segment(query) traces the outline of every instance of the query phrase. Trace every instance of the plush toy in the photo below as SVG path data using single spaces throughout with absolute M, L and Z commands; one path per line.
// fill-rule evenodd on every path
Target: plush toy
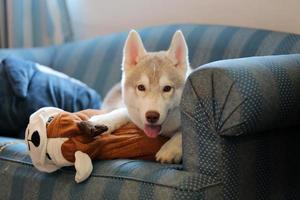
M 160 137 L 154 139 L 148 137 L 137 127 L 134 124 L 130 123 L 118 129 L 111 134 L 101 134 L 108 129 L 104 126 L 99 126 L 91 130 L 87 131 L 80 125 L 94 115 L 103 114 L 105 111 L 97 110 L 85 110 L 74 113 L 67 112 L 57 108 L 51 107 L 45 107 L 38 110 L 30 116 L 29 123 L 26 129 L 25 138 L 33 165 L 39 170 L 45 172 L 53 172 L 64 166 L 70 166 L 74 165 L 76 170 L 75 181 L 79 183 L 83 181 L 89 177 L 93 169 L 92 160 L 113 159 L 121 158 L 132 159 L 137 159 L 154 160 L 156 153 L 167 140 L 166 138 Z

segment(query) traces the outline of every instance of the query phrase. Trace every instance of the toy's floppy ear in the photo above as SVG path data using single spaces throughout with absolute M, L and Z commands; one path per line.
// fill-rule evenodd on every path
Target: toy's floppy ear
M 141 39 L 139 35 L 135 30 L 131 30 L 129 34 L 125 43 L 123 55 L 123 66 L 124 68 L 136 65 L 139 59 L 140 58 L 146 54 L 146 51 L 144 47 Z
M 3 66 L 8 78 L 8 80 L 16 96 L 24 98 L 27 96 L 28 87 L 32 77 L 33 76 L 36 69 L 35 64 L 35 63 L 29 61 L 25 61 L 14 57 L 10 57 L 5 59 L 2 61 Z
M 84 153 L 80 151 L 76 151 L 75 154 L 75 163 L 74 163 L 76 171 L 75 180 L 78 184 L 79 183 L 87 179 L 90 175 L 93 169 L 93 167 L 91 159 L 88 154 Z
M 176 66 L 180 67 L 181 66 L 185 67 L 188 62 L 188 50 L 185 39 L 183 33 L 179 30 L 174 33 L 168 52 L 171 57 L 176 60 Z

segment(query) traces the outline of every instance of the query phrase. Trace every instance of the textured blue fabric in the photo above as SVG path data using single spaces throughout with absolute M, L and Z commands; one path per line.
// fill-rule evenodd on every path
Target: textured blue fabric
M 26 127 L 30 114 L 42 107 L 47 106 L 59 107 L 67 111 L 73 112 L 90 108 L 98 109 L 100 106 L 100 96 L 92 89 L 88 87 L 83 83 L 69 77 L 61 73 L 56 72 L 51 69 L 32 62 L 12 57 L 2 60 L 0 67 L 0 79 L 1 83 L 0 92 L 0 125 L 1 133 L 8 136 L 15 137 Z M 23 134 L 22 134 L 17 137 L 23 137 Z
M 298 182 L 300 175 L 296 167 L 300 156 L 297 147 L 300 141 L 299 133 L 300 127 L 300 54 L 293 54 L 289 55 L 281 55 L 243 58 L 213 62 L 200 67 L 190 75 L 186 84 L 181 102 L 183 139 L 183 165 L 184 169 L 213 177 L 222 182 L 224 199 L 292 199 L 299 194 L 299 186 Z
M 40 64 L 51 67 L 52 66 L 52 62 L 54 58 L 55 54 L 56 47 L 54 46 L 50 46 L 52 47 L 47 47 L 27 48 L 18 48 L 4 49 L 0 49 L 0 61 L 8 57 L 12 56 L 20 58 L 26 60 L 28 60 L 39 63 Z
M 195 68 L 199 66 L 213 61 L 232 58 L 237 58 L 249 56 L 256 56 L 278 54 L 300 53 L 300 36 L 293 34 L 278 32 L 253 29 L 236 27 L 211 25 L 187 24 L 174 24 L 172 25 L 153 26 L 139 30 L 140 34 L 145 46 L 148 51 L 156 51 L 168 49 L 172 36 L 176 30 L 181 29 L 186 39 L 189 50 L 189 59 L 192 67 Z M 123 47 L 125 41 L 128 33 L 123 31 L 123 33 L 113 34 L 102 36 L 92 39 L 65 44 L 51 47 L 48 49 L 43 49 L 45 53 L 50 53 L 49 57 L 45 58 L 42 50 L 36 51 L 35 49 L 17 50 L 0 50 L 0 60 L 3 54 L 7 55 L 12 53 L 27 59 L 34 59 L 34 61 L 44 64 L 78 79 L 84 82 L 91 87 L 97 90 L 101 95 L 105 95 L 110 88 L 121 79 L 121 66 Z
M 23 61 L 19 59 L 15 58 L 8 58 L 3 60 L 1 64 L 2 64 L 3 69 L 6 74 L 7 80 L 14 93 L 15 96 L 22 98 L 26 98 L 28 93 L 29 85 L 33 76 L 35 73 L 36 68 L 34 63 L 30 62 Z
M 234 27 L 207 25 L 185 24 L 177 24 L 173 25 L 154 26 L 139 30 L 139 32 L 144 43 L 145 48 L 150 51 L 168 50 L 172 36 L 176 30 L 181 29 L 186 39 L 189 50 L 189 59 L 192 67 L 195 68 L 203 64 L 214 61 L 223 59 L 244 57 L 248 56 L 295 53 L 300 52 L 300 38 L 298 35 L 276 32 Z M 69 44 L 59 47 L 53 65 L 56 69 L 79 79 L 91 86 L 104 95 L 112 86 L 120 80 L 121 74 L 121 66 L 123 47 L 127 34 L 125 33 L 103 36 L 93 39 Z M 88 59 L 89 61 L 84 63 Z
M 274 129 L 275 128 L 283 128 L 298 125 L 300 116 L 300 82 L 300 54 L 284 55 L 243 58 L 213 62 L 202 66 L 192 74 L 190 78 L 193 89 L 196 94 L 198 102 L 203 110 L 204 117 L 201 121 L 205 124 L 207 129 L 214 129 L 214 132 L 221 135 L 236 135 L 256 133 Z M 183 96 L 183 99 L 190 98 L 187 96 Z
M 32 166 L 29 156 L 26 154 L 27 148 L 23 141 L 4 137 L 0 137 L 0 146 L 1 150 L 0 157 L 0 170 L 6 170 L 6 173 L 0 173 L 0 179 L 6 183 L 0 185 L 0 199 L 24 199 L 28 198 L 33 199 L 121 199 L 195 199 L 204 198 L 207 196 L 216 196 L 216 191 L 221 185 L 210 177 L 205 175 L 189 173 L 182 170 L 181 165 L 162 165 L 158 163 L 135 160 L 94 161 L 94 169 L 90 178 L 83 183 L 77 184 L 74 180 L 75 172 L 73 167 L 63 168 L 54 173 L 49 174 L 40 172 Z M 16 189 L 19 191 L 10 193 L 6 191 Z M 9 177 L 5 174 L 13 174 Z

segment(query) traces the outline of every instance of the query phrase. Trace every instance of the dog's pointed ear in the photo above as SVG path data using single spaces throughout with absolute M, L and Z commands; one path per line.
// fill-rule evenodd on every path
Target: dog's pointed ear
M 123 67 L 130 66 L 135 66 L 140 58 L 146 54 L 146 51 L 144 47 L 141 39 L 139 35 L 135 30 L 131 30 L 129 33 L 129 34 L 125 43 L 123 55 Z
M 181 66 L 187 66 L 188 60 L 188 50 L 185 39 L 183 33 L 179 30 L 175 32 L 172 39 L 171 44 L 168 51 L 169 55 L 176 61 L 176 66 L 180 67 Z

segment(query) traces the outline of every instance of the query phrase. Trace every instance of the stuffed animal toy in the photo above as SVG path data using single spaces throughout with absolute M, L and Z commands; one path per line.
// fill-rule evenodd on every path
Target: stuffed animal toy
M 26 129 L 25 140 L 28 146 L 28 150 L 33 164 L 38 170 L 50 173 L 55 171 L 64 166 L 75 166 L 76 171 L 75 180 L 78 183 L 87 179 L 90 175 L 93 169 L 92 160 L 115 159 L 119 158 L 130 159 L 135 159 L 154 160 L 156 153 L 167 140 L 166 138 L 160 137 L 154 139 L 148 137 L 137 127 L 134 124 L 130 123 L 120 128 L 111 134 L 101 134 L 108 129 L 104 126 L 98 126 L 94 129 L 85 129 L 82 125 L 84 121 L 88 120 L 92 116 L 105 113 L 105 111 L 97 110 L 85 110 L 74 113 L 67 112 L 58 108 L 50 107 L 45 107 L 38 110 L 30 116 L 29 123 Z

